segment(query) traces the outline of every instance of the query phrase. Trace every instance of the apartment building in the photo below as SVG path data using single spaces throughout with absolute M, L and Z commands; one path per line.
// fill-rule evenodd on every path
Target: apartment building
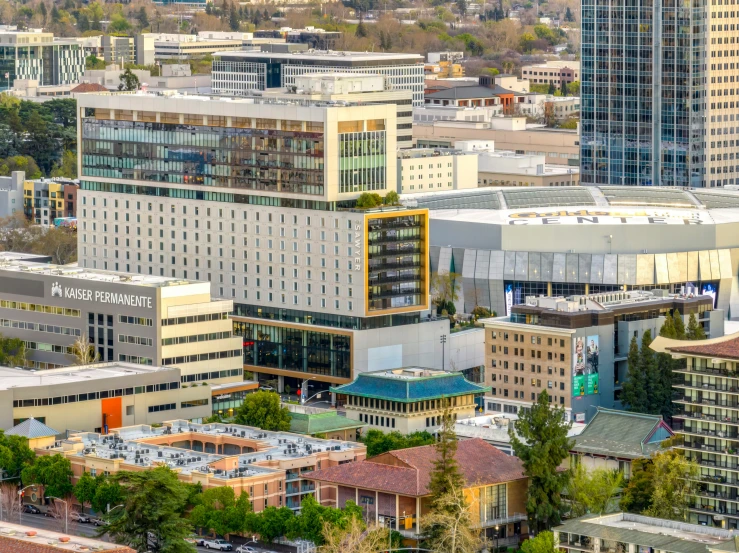
M 244 368 L 283 386 L 285 377 L 294 390 L 307 376 L 325 384 L 349 382 L 356 372 L 416 364 L 440 369 L 441 335 L 448 335 L 448 321 L 420 316 L 429 307 L 427 210 L 398 207 L 355 209 L 356 199 L 365 191 L 383 195 L 396 188 L 396 106 L 390 104 L 346 105 L 299 100 L 139 94 L 85 95 L 78 100 L 80 144 L 79 264 L 86 268 L 114 267 L 160 277 L 209 280 L 212 296 L 234 302 L 234 332 L 244 337 Z
M 1 31 L 0 36 L 0 76 L 8 76 L 0 79 L 0 89 L 9 90 L 16 79 L 37 81 L 40 86 L 61 85 L 79 82 L 84 71 L 85 61 L 84 52 L 80 44 L 73 40 L 55 40 L 52 33 L 32 31 Z
M 673 430 L 683 439 L 678 446 L 688 459 L 695 461 L 699 467 L 697 490 L 689 508 L 689 521 L 698 524 L 735 530 L 739 527 L 739 464 L 737 451 L 739 447 L 739 386 L 737 375 L 739 356 L 739 335 L 733 334 L 727 336 L 689 343 L 659 337 L 651 346 L 655 351 L 671 353 L 672 357 L 683 361 L 682 368 L 675 370 L 677 382 L 673 383 L 675 408 Z
M 212 388 L 208 385 L 189 386 L 182 382 L 183 371 L 177 368 L 145 365 L 115 361 L 106 363 L 59 368 L 36 373 L 17 368 L 0 367 L 0 428 L 8 429 L 28 419 L 33 419 L 54 429 L 58 435 L 67 430 L 104 433 L 122 426 L 161 423 L 172 418 L 199 419 L 212 415 L 211 406 Z
M 307 473 L 320 469 L 363 460 L 366 456 L 366 447 L 360 443 L 316 438 L 285 432 L 270 432 L 247 426 L 220 423 L 198 424 L 183 420 L 168 420 L 160 428 L 142 424 L 118 428 L 105 435 L 87 432 L 74 433 L 55 447 L 35 450 L 37 455 L 49 455 L 60 454 L 70 460 L 74 481 L 86 471 L 92 475 L 145 470 L 159 466 L 167 466 L 176 471 L 179 479 L 185 483 L 199 484 L 204 490 L 225 486 L 231 487 L 237 496 L 244 492 L 248 493 L 254 511 L 259 512 L 269 507 L 286 507 L 298 511 L 304 497 L 315 494 L 315 486 L 307 477 Z
M 108 65 L 114 63 L 123 66 L 129 63 L 136 63 L 135 37 L 107 35 L 102 36 L 101 46 L 104 60 Z
M 407 195 L 472 188 L 476 188 L 478 179 L 478 155 L 473 152 L 454 149 L 445 149 L 417 148 L 398 151 L 398 193 Z
M 79 187 L 77 183 L 64 179 L 41 179 L 23 181 L 23 210 L 28 221 L 34 224 L 46 226 L 54 226 L 57 218 L 71 218 L 76 217 L 76 204 L 77 192 Z
M 0 177 L 0 218 L 12 216 L 14 213 L 24 211 L 24 188 L 25 172 L 21 171 L 13 171 L 11 175 L 6 177 Z
M 421 431 L 435 432 L 440 425 L 442 416 L 446 409 L 450 409 L 455 420 L 473 417 L 476 410 L 476 398 L 491 389 L 468 381 L 461 372 L 449 372 L 418 367 L 406 367 L 397 369 L 359 374 L 352 383 L 332 388 L 333 392 L 345 397 L 346 418 L 362 422 L 370 428 L 388 432 L 396 431 L 405 434 Z
M 533 84 L 553 84 L 559 88 L 561 88 L 563 82 L 569 84 L 580 80 L 580 61 L 554 61 L 550 60 L 542 64 L 523 65 L 521 70 L 523 78 L 527 79 Z
M 26 345 L 26 367 L 38 369 L 65 367 L 74 363 L 73 344 L 83 336 L 87 337 L 99 361 L 125 362 L 156 366 L 173 366 L 182 369 L 182 382 L 211 382 L 224 383 L 242 380 L 242 345 L 240 337 L 235 337 L 229 315 L 234 308 L 231 300 L 211 301 L 210 283 L 185 279 L 28 262 L 0 254 L 0 330 L 5 337 L 23 339 Z
M 214 54 L 212 77 L 213 92 L 225 94 L 242 95 L 254 90 L 264 90 L 268 88 L 289 87 L 295 85 L 295 77 L 309 73 L 361 73 L 380 74 L 386 76 L 390 85 L 396 89 L 412 91 L 414 106 L 424 105 L 424 70 L 422 56 L 414 54 L 322 51 L 309 50 L 289 53 L 265 52 L 245 52 L 233 51 Z
M 639 340 L 647 329 L 656 337 L 667 313 L 679 312 L 685 321 L 690 314 L 695 314 L 705 322 L 713 336 L 723 336 L 723 310 L 713 310 L 713 299 L 709 296 L 669 296 L 637 291 L 595 294 L 568 297 L 527 297 L 524 303 L 516 305 L 510 290 L 510 316 L 482 320 L 486 330 L 486 383 L 492 387 L 487 403 L 490 410 L 515 413 L 530 406 L 542 391 L 547 391 L 552 403 L 564 408 L 568 420 L 585 423 L 595 414 L 597 407 L 620 408 L 621 388 L 628 375 L 627 356 L 632 337 Z
M 390 85 L 388 77 L 381 75 L 342 73 L 318 74 L 303 75 L 295 78 L 295 85 L 289 88 L 267 89 L 262 97 L 289 100 L 293 99 L 326 102 L 339 102 L 376 104 L 392 104 L 398 107 L 396 123 L 397 133 L 396 144 L 398 149 L 411 148 L 413 139 L 412 132 L 413 121 L 412 92 L 395 88 Z

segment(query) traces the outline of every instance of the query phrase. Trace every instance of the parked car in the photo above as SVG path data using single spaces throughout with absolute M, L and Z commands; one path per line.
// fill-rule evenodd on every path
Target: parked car
M 90 522 L 94 525 L 98 527 L 107 524 L 106 521 L 98 517 L 90 517 Z
M 259 553 L 256 549 L 248 545 L 241 545 L 236 549 L 236 553 Z
M 41 514 L 41 511 L 36 506 L 28 504 L 27 504 L 23 506 L 23 511 L 24 513 L 35 514 Z
M 52 511 L 46 511 L 44 514 L 44 516 L 51 518 L 59 519 L 60 517 L 61 516 L 57 513 Z
M 76 522 L 83 523 L 90 523 L 91 521 L 90 517 L 86 514 L 77 512 L 73 512 L 71 515 L 71 519 Z
M 233 551 L 233 545 L 227 541 L 223 539 L 205 539 L 203 545 L 206 549 L 214 549 L 222 551 Z

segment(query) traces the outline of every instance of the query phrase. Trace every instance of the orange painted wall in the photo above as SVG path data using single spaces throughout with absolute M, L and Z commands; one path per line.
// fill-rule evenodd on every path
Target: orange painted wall
M 101 414 L 100 425 L 105 431 L 104 426 L 107 424 L 109 431 L 122 426 L 122 398 L 120 397 L 101 399 Z

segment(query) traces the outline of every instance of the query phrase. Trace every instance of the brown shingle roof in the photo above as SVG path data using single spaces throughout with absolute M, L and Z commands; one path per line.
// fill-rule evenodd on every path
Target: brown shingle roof
M 709 344 L 698 342 L 694 345 L 677 347 L 668 347 L 667 349 L 672 352 L 692 354 L 702 356 L 707 356 L 726 359 L 739 359 L 739 337 L 735 337 L 729 339 Z
M 99 84 L 95 83 L 82 83 L 75 87 L 76 88 L 71 89 L 70 93 L 79 93 L 102 92 L 107 92 L 108 90 L 107 88 Z
M 412 496 L 426 496 L 429 492 L 428 487 L 430 476 L 437 453 L 433 445 L 429 445 L 388 452 L 371 459 L 332 467 L 310 473 L 306 478 L 314 480 L 348 486 Z M 521 460 L 516 457 L 507 455 L 481 439 L 471 439 L 459 441 L 456 458 L 468 486 L 492 485 L 524 478 Z

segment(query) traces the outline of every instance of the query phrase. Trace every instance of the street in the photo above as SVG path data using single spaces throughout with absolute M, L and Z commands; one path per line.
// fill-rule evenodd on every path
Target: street
M 11 520 L 4 516 L 2 520 L 35 528 L 57 532 L 67 533 L 71 535 L 75 535 L 94 538 L 98 529 L 95 525 L 88 523 L 83 524 L 69 521 L 68 531 L 65 531 L 63 520 L 51 518 L 38 514 L 33 514 L 23 513 L 19 520 L 18 515 L 13 515 Z M 202 547 L 196 546 L 196 550 L 200 553 L 210 552 L 211 553 L 215 550 Z M 263 552 L 267 552 L 271 551 L 270 549 L 262 548 L 254 544 L 250 544 L 256 551 Z M 103 541 L 110 541 L 106 535 L 101 538 L 97 538 Z M 238 547 L 234 544 L 234 550 Z

